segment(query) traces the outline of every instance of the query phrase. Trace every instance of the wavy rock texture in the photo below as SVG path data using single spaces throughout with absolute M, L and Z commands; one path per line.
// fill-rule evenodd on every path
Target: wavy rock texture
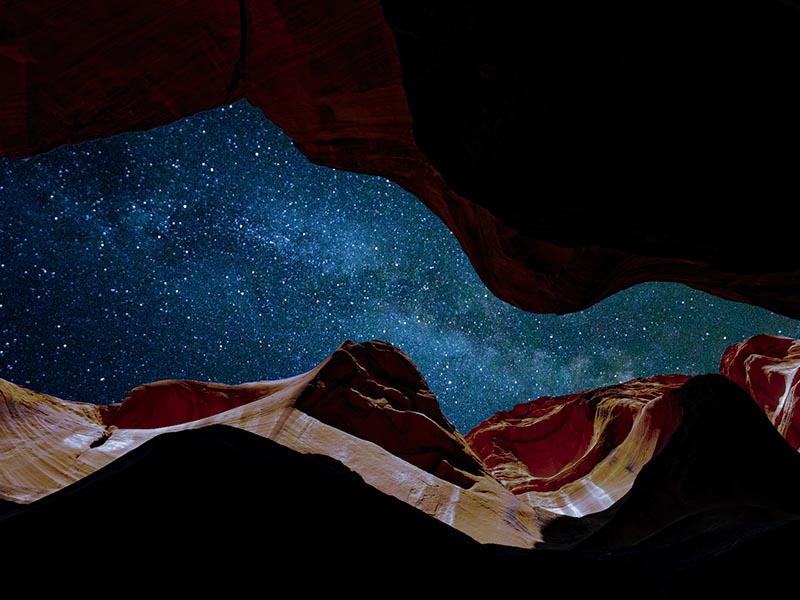
M 800 489 L 796 484 L 800 469 L 800 456 L 783 438 L 755 403 L 740 387 L 721 375 L 696 376 L 669 393 L 684 415 L 661 452 L 643 465 L 628 493 L 620 502 L 588 518 L 555 520 L 544 531 L 544 538 L 552 544 L 568 543 L 572 551 L 583 553 L 614 553 L 672 566 L 677 573 L 699 565 L 703 569 L 713 558 L 724 562 L 726 555 L 755 540 L 768 553 L 784 552 L 796 558 L 795 539 L 800 512 Z M 763 544 L 770 534 L 782 534 L 787 531 L 795 531 L 779 542 Z M 756 572 L 748 571 L 754 582 L 760 578 Z
M 773 213 L 796 199 L 794 141 L 800 133 L 797 44 L 800 14 L 795 1 L 737 0 L 720 5 L 709 0 L 663 4 L 637 2 L 545 4 L 526 17 L 486 4 L 357 0 L 342 3 L 284 0 L 170 4 L 116 0 L 95 4 L 46 0 L 4 4 L 0 18 L 0 72 L 5 92 L 0 98 L 0 156 L 28 156 L 64 144 L 162 125 L 191 114 L 245 98 L 293 138 L 296 146 L 315 163 L 384 176 L 407 188 L 436 213 L 455 234 L 481 278 L 497 296 L 527 311 L 564 313 L 579 310 L 640 281 L 677 281 L 728 299 L 755 304 L 786 315 L 800 317 L 800 266 L 790 236 L 773 236 Z M 733 198 L 770 203 L 772 211 L 731 211 Z M 655 220 L 641 205 L 661 207 Z
M 34 392 L 0 379 L 0 458 L 2 465 L 0 472 L 0 498 L 17 502 L 31 502 L 84 477 L 109 461 L 104 459 L 97 462 L 76 461 L 83 450 L 102 437 L 106 429 L 102 408 L 92 404 L 70 402 Z
M 485 473 L 483 464 L 441 412 L 421 374 L 401 351 L 384 342 L 375 341 L 363 344 L 346 342 L 314 370 L 288 379 L 231 386 L 190 381 L 164 381 L 137 387 L 122 404 L 104 408 L 88 404 L 69 402 L 36 393 L 3 381 L 4 410 L 0 422 L 0 499 L 15 503 L 32 503 L 81 480 L 151 440 L 168 433 L 223 424 L 243 429 L 302 453 L 329 456 L 359 474 L 368 485 L 397 498 L 480 541 L 528 547 L 540 540 L 540 525 L 555 515 L 526 504 Z M 254 473 L 254 485 L 258 485 L 258 474 Z
M 683 411 L 673 392 L 689 380 L 689 376 L 676 375 L 638 379 L 618 385 L 561 397 L 545 397 L 496 414 L 469 432 L 465 438 L 494 477 L 515 494 L 525 498 L 531 505 L 544 507 L 556 513 L 577 516 L 599 512 L 610 507 L 629 491 L 642 467 L 659 454 L 682 419 Z
M 291 378 L 233 386 L 189 381 L 163 381 L 136 387 L 122 404 L 106 407 L 63 401 L 2 382 L 3 413 L 0 422 L 0 493 L 7 506 L 36 506 L 111 468 L 124 456 L 165 435 L 223 425 L 244 430 L 303 455 L 323 455 L 358 474 L 363 483 L 483 543 L 547 550 L 621 553 L 639 551 L 678 565 L 690 555 L 700 561 L 800 519 L 800 494 L 790 482 L 800 474 L 800 458 L 760 408 L 743 389 L 721 375 L 698 377 L 675 375 L 636 379 L 622 384 L 561 397 L 546 397 L 497 414 L 462 437 L 442 414 L 422 375 L 403 352 L 382 341 L 363 343 L 346 342 L 314 370 Z M 741 347 L 795 349 L 796 341 L 761 336 L 730 348 L 726 356 L 742 356 Z M 784 366 L 795 364 L 796 356 L 784 351 Z M 263 485 L 262 477 L 253 472 L 251 485 Z M 774 387 L 754 387 L 772 394 Z M 702 538 L 698 547 L 682 548 Z
M 789 338 L 764 334 L 752 337 L 740 343 L 729 346 L 721 358 L 720 372 L 746 390 L 762 408 L 777 429 L 793 448 L 800 449 L 800 411 L 797 406 L 800 399 L 800 341 Z
M 394 594 L 409 595 L 420 589 L 468 593 L 475 588 L 474 578 L 463 575 L 493 569 L 497 559 L 480 543 L 411 506 L 366 484 L 362 478 L 338 461 L 324 456 L 299 452 L 248 431 L 225 425 L 212 425 L 195 429 L 184 429 L 158 435 L 79 482 L 30 505 L 0 505 L 0 558 L 3 563 L 3 587 L 13 589 L 34 577 L 37 591 L 50 595 L 96 588 L 146 595 L 156 589 L 168 589 L 193 596 L 248 597 L 256 586 L 282 590 L 294 579 L 307 595 L 325 597 L 335 592 L 369 598 L 374 593 L 376 580 L 362 571 L 377 567 Z M 402 575 L 393 572 L 397 566 L 405 571 Z

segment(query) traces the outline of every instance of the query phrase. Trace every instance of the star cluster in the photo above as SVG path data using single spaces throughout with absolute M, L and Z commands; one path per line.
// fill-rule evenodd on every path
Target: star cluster
M 385 339 L 399 347 L 418 365 L 449 419 L 464 433 L 495 412 L 541 396 L 565 394 L 651 374 L 717 372 L 721 353 L 730 344 L 760 332 L 800 337 L 800 322 L 751 306 L 729 302 L 677 284 L 651 283 L 625 290 L 583 312 L 560 316 L 525 313 L 492 296 L 479 279 L 449 229 L 417 199 L 386 179 L 312 165 L 261 112 L 243 101 L 150 131 L 126 134 L 62 148 L 24 160 L 0 159 L 0 378 L 67 399 L 101 403 L 120 402 L 134 385 L 161 379 L 185 378 L 233 383 L 286 377 L 312 369 L 345 340 Z

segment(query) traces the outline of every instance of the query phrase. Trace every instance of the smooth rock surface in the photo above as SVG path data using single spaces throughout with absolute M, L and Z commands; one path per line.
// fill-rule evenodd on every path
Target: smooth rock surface
M 627 494 L 642 467 L 660 453 L 683 418 L 683 410 L 672 393 L 689 380 L 688 376 L 675 375 L 638 379 L 613 386 L 560 397 L 544 397 L 495 414 L 466 434 L 467 441 L 483 461 L 490 473 L 514 493 L 526 498 L 532 505 L 570 516 L 581 516 L 606 510 Z
M 800 412 L 798 405 L 800 398 L 800 341 L 785 337 L 762 334 L 728 347 L 721 358 L 720 372 L 735 382 L 751 395 L 764 411 L 779 432 L 793 448 L 800 449 Z
M 135 388 L 122 404 L 106 407 L 60 400 L 2 381 L 3 411 L 0 416 L 0 500 L 20 504 L 32 503 L 76 483 L 155 438 L 168 433 L 222 424 L 249 431 L 300 453 L 325 455 L 360 474 L 365 483 L 483 542 L 529 547 L 540 541 L 540 525 L 556 515 L 521 500 L 486 473 L 480 460 L 441 412 L 421 374 L 404 353 L 383 341 L 361 343 L 345 342 L 314 370 L 287 379 L 232 385 L 177 380 L 152 383 Z

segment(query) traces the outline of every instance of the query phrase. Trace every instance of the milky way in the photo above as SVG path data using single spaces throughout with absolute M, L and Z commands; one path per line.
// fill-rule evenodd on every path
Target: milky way
M 345 340 L 385 339 L 406 352 L 422 372 L 450 420 L 464 433 L 493 412 L 545 395 L 560 395 L 653 374 L 717 372 L 720 355 L 728 345 L 760 332 L 800 338 L 800 322 L 755 307 L 728 302 L 678 284 L 645 284 L 623 291 L 583 312 L 560 316 L 525 313 L 494 297 L 480 281 L 453 235 L 419 200 L 386 179 L 334 170 L 309 163 L 278 128 L 245 101 L 156 129 L 65 147 L 25 160 L 0 159 L 0 378 L 66 399 L 102 403 L 120 402 L 134 385 L 161 379 L 184 378 L 232 383 L 292 376 L 313 368 Z

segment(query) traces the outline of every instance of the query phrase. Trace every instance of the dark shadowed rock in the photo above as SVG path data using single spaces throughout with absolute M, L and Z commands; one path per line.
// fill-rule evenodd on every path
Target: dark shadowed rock
M 800 316 L 800 266 L 792 237 L 781 232 L 780 215 L 795 204 L 799 94 L 797 82 L 800 18 L 797 2 L 786 0 L 685 1 L 665 3 L 623 1 L 547 3 L 523 10 L 513 3 L 360 1 L 322 4 L 316 0 L 193 4 L 113 1 L 80 5 L 62 0 L 5 4 L 0 20 L 0 70 L 5 92 L 0 99 L 0 156 L 28 156 L 64 144 L 158 126 L 216 106 L 246 98 L 293 138 L 297 148 L 317 164 L 387 177 L 414 193 L 454 232 L 482 280 L 499 297 L 528 311 L 563 313 L 583 309 L 620 290 L 644 281 L 676 281 L 731 300 L 752 303 L 789 316 Z

